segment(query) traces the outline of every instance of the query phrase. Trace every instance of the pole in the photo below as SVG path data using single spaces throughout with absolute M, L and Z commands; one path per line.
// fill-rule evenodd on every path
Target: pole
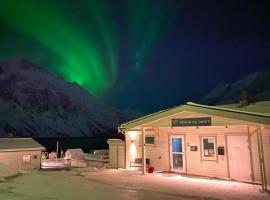
M 248 124 L 247 128 L 248 140 L 248 146 L 250 157 L 251 174 L 252 182 L 256 181 L 255 180 L 254 173 L 253 158 L 252 150 L 251 137 L 252 135 L 250 133 L 250 127 Z
M 142 127 L 141 132 L 142 132 L 141 137 L 142 135 L 142 175 L 145 175 L 146 170 L 146 166 L 145 153 L 145 129 L 146 128 Z
M 259 154 L 260 168 L 261 176 L 262 186 L 262 190 L 267 191 L 267 179 L 265 169 L 264 155 L 263 144 L 261 132 L 261 127 L 259 126 L 257 126 L 257 134 L 258 150 Z
M 58 150 L 59 144 L 57 139 L 56 153 L 56 161 L 58 158 Z

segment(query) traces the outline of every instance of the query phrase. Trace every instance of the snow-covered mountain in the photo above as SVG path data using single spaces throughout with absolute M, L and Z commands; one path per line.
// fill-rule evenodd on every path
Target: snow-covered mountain
M 9 133 L 14 133 L 19 136 L 49 137 L 70 136 L 75 137 L 101 135 L 109 135 L 115 133 L 118 125 L 133 118 L 138 117 L 138 115 L 131 113 L 122 112 L 104 104 L 99 101 L 85 90 L 75 83 L 69 83 L 62 79 L 50 73 L 44 69 L 26 60 L 16 60 L 0 64 L 0 137 L 5 137 Z
M 221 84 L 219 85 L 211 91 L 205 96 L 198 101 L 203 104 L 213 105 L 224 104 L 239 103 L 240 98 L 243 91 L 246 91 L 247 97 L 249 101 L 263 101 L 270 100 L 270 68 L 266 69 L 249 75 L 240 80 L 237 81 L 233 83 Z

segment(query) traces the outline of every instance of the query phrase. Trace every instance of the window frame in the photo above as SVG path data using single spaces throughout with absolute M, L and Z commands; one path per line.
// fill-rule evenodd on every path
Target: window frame
M 24 154 L 22 157 L 22 165 L 31 165 L 31 155 L 29 154 Z M 24 162 L 24 158 L 25 156 L 29 156 L 29 162 Z
M 201 149 L 201 159 L 205 161 L 217 161 L 217 145 L 216 136 L 202 136 L 200 137 Z M 205 157 L 204 152 L 205 148 L 204 150 L 204 145 L 203 140 L 206 139 L 213 139 L 214 143 L 214 156 L 212 157 Z
M 151 146 L 155 145 L 156 141 L 156 139 L 155 135 L 145 135 L 145 145 L 150 145 Z M 153 138 L 154 139 L 154 143 L 147 143 L 146 140 L 147 136 L 149 138 Z

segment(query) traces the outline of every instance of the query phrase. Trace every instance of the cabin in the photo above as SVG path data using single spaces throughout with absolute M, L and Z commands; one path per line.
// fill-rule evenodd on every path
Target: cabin
M 125 135 L 125 168 L 129 169 L 142 170 L 142 174 L 146 173 L 148 165 L 154 167 L 155 171 L 166 171 L 191 175 L 196 175 L 263 184 L 264 190 L 270 182 L 270 102 L 260 102 L 244 107 L 240 107 L 236 105 L 210 106 L 189 102 L 182 105 L 157 112 L 123 124 L 119 126 L 119 131 Z
M 40 169 L 41 165 L 41 153 L 46 149 L 32 138 L 0 138 L 0 163 L 3 164 L 12 169 L 18 170 L 20 169 L 25 170 L 36 169 Z
M 65 153 L 65 158 L 68 159 L 76 159 L 81 160 L 83 159 L 85 155 L 84 151 L 80 148 L 76 148 L 78 149 L 67 149 Z

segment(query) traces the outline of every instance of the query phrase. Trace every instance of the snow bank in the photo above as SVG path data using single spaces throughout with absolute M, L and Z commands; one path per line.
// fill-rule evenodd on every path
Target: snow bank
M 0 162 L 0 182 L 5 180 L 5 178 L 10 177 L 17 176 L 19 173 L 19 171 L 15 169 L 12 169 L 11 167 L 4 164 Z

